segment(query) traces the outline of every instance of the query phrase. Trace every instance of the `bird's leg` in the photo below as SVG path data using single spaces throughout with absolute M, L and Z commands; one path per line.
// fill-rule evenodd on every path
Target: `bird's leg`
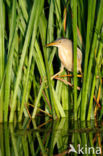
M 68 81 L 69 82 L 71 83 L 71 79 L 68 75 Z M 70 72 L 68 70 L 68 74 L 69 76 L 70 74 Z
M 52 80 L 58 75 L 63 72 L 64 67 L 61 63 L 61 66 L 60 71 L 51 77 L 51 81 Z

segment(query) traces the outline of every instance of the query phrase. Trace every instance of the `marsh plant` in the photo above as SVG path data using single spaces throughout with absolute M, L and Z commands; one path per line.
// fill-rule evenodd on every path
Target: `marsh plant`
M 103 17 L 102 19 L 103 11 L 103 0 L 65 0 L 31 0 L 33 1 L 25 0 L 0 0 L 0 122 L 6 121 L 13 122 L 16 118 L 19 122 L 25 117 L 35 118 L 38 112 L 43 112 L 45 115 L 54 119 L 62 117 L 68 116 L 66 112 L 68 112 L 69 116 L 74 119 L 86 120 L 95 119 L 93 118 L 101 119 L 103 114 L 103 75 Z M 57 50 L 55 47 L 47 49 L 45 45 L 59 38 L 67 38 L 73 41 L 74 56 L 73 57 L 74 60 L 73 73 L 69 73 L 72 77 L 67 76 L 58 78 L 58 80 L 51 80 L 51 76 L 58 72 L 61 65 L 57 54 Z M 82 62 L 82 74 L 80 79 L 77 74 L 77 46 L 82 52 L 83 59 Z M 63 84 L 63 79 L 64 79 L 71 83 L 71 86 Z M 68 71 L 64 70 L 62 75 L 68 75 Z M 80 90 L 76 90 L 78 86 Z

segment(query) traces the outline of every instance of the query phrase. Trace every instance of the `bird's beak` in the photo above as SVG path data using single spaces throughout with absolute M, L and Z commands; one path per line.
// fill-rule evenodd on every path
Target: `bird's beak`
M 55 46 L 57 45 L 57 42 L 53 41 L 55 42 L 48 43 L 46 46 L 46 47 Z

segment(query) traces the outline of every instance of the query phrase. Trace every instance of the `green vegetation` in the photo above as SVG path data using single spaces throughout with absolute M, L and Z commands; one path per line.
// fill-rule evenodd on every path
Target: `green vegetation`
M 71 118 L 75 119 L 86 120 L 95 119 L 93 118 L 101 119 L 103 115 L 103 67 L 103 20 L 102 16 L 103 12 L 103 1 L 89 0 L 77 0 L 79 1 L 71 0 L 34 0 L 30 1 L 26 0 L 4 0 L 6 1 L 0 0 L 0 122 L 13 122 L 16 115 L 19 122 L 25 117 L 35 118 L 37 113 L 40 111 L 51 117 L 54 119 L 67 116 L 65 111 L 67 111 Z M 63 82 L 61 76 L 60 80 L 51 80 L 51 76 L 60 69 L 60 61 L 57 54 L 57 48 L 47 48 L 44 46 L 54 40 L 62 37 L 67 38 L 73 41 L 74 55 L 74 70 L 72 78 L 67 77 L 63 78 L 71 82 L 72 86 L 66 86 Z M 77 54 L 76 49 L 77 45 L 80 48 L 83 54 L 82 69 L 82 78 L 77 78 Z M 61 75 L 68 74 L 66 70 Z M 76 90 L 78 86 L 80 89 Z

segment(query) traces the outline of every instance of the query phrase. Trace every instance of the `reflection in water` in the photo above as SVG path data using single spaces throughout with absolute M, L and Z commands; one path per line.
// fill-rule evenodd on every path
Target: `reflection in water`
M 78 122 L 70 121 L 69 122 L 67 118 L 55 121 L 49 120 L 44 123 L 40 124 L 34 120 L 30 121 L 27 118 L 23 123 L 11 124 L 0 124 L 0 156 L 5 156 L 3 155 L 9 156 L 13 155 L 18 156 L 24 156 L 22 155 L 29 156 L 34 156 L 36 155 L 41 156 L 41 155 L 45 156 L 52 155 L 56 156 L 73 155 L 77 155 L 79 154 L 84 155 L 82 154 L 89 155 L 87 154 L 93 155 L 93 156 L 98 154 L 102 155 L 102 147 L 103 141 L 102 143 L 103 138 L 102 131 L 103 131 L 102 122 L 93 122 L 95 121 L 87 122 Z

